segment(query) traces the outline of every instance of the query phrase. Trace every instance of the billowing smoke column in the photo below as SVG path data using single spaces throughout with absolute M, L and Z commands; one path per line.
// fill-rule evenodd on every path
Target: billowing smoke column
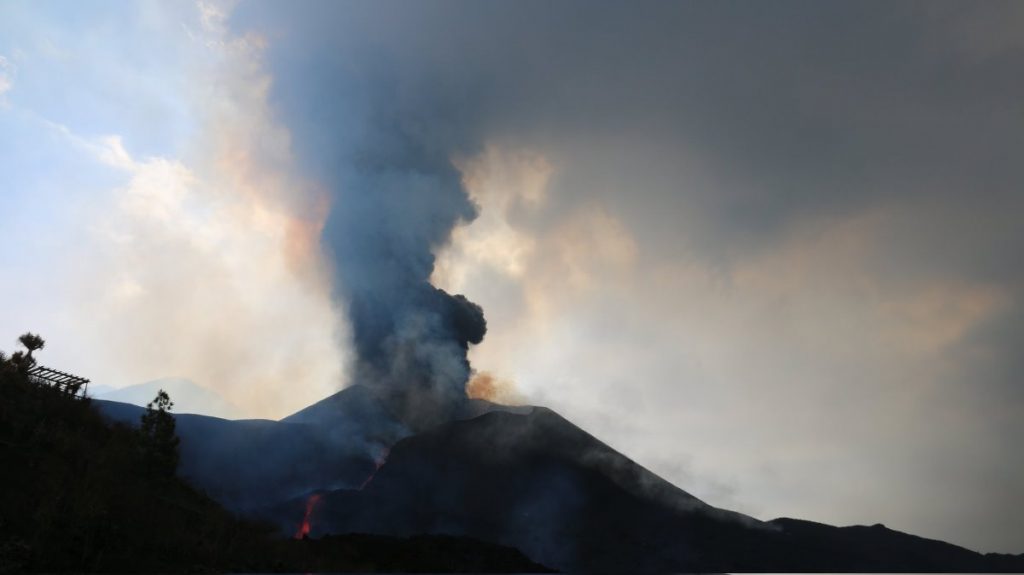
M 324 187 L 332 199 L 321 240 L 333 267 L 335 289 L 350 321 L 355 360 L 350 379 L 388 396 L 408 424 L 423 426 L 448 417 L 465 402 L 465 385 L 469 376 L 468 345 L 481 342 L 487 327 L 480 307 L 463 297 L 441 291 L 429 283 L 437 250 L 449 241 L 453 227 L 477 216 L 452 158 L 472 156 L 481 149 L 488 88 L 477 85 L 478 74 L 466 75 L 441 54 L 413 47 L 422 42 L 420 20 L 440 17 L 433 9 L 414 5 L 381 10 L 376 4 L 311 3 L 271 10 L 242 3 L 235 23 L 244 31 L 251 20 L 274 41 L 268 56 L 273 78 L 271 104 L 288 130 L 299 171 Z M 395 55 L 411 51 L 430 59 L 442 57 L 446 73 L 438 73 L 438 63 L 415 62 Z
M 487 328 L 481 308 L 461 295 L 452 295 L 429 284 L 434 265 L 434 251 L 448 241 L 455 224 L 475 218 L 476 212 L 451 161 L 452 142 L 445 138 L 444 120 L 415 108 L 390 107 L 377 101 L 375 115 L 363 137 L 355 141 L 345 169 L 334 182 L 332 209 L 325 226 L 324 241 L 335 266 L 337 290 L 347 304 L 356 356 L 354 380 L 382 392 L 414 428 L 449 418 L 465 399 L 465 385 L 471 372 L 467 356 L 468 345 L 481 342 Z

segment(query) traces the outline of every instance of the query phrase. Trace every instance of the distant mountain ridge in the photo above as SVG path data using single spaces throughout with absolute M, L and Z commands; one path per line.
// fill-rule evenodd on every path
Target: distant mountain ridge
M 107 386 L 96 386 L 90 395 L 96 399 L 126 403 L 142 406 L 153 400 L 159 390 L 163 389 L 169 393 L 175 404 L 175 412 L 205 415 L 227 419 L 237 419 L 243 417 L 243 411 L 217 393 L 185 378 L 162 378 L 121 388 L 111 388 Z

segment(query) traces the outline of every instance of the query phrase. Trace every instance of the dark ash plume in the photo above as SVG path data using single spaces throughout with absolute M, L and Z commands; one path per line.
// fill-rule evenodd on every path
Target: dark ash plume
M 385 98 L 374 98 L 371 119 L 362 138 L 354 139 L 344 167 L 331 183 L 334 200 L 323 238 L 336 269 L 336 286 L 347 305 L 357 360 L 353 380 L 382 392 L 414 428 L 449 419 L 465 400 L 465 385 L 469 377 L 468 345 L 481 342 L 487 329 L 481 308 L 461 295 L 452 295 L 429 284 L 436 249 L 445 244 L 457 223 L 474 219 L 476 212 L 449 157 L 456 151 L 455 143 L 444 137 L 451 131 L 443 116 L 416 107 L 404 107 Z
M 480 307 L 461 296 L 449 294 L 430 285 L 436 251 L 448 242 L 454 226 L 476 218 L 476 208 L 469 198 L 452 158 L 473 155 L 482 147 L 483 119 L 479 89 L 457 69 L 441 77 L 430 68 L 394 57 L 392 42 L 369 41 L 365 31 L 379 30 L 381 12 L 376 5 L 350 5 L 328 2 L 297 5 L 296 9 L 265 10 L 244 4 L 233 18 L 243 30 L 249 17 L 270 36 L 298 34 L 302 41 L 276 41 L 267 56 L 274 78 L 271 102 L 292 137 L 291 145 L 301 172 L 328 189 L 332 203 L 321 239 L 333 267 L 335 289 L 347 312 L 355 355 L 350 380 L 386 397 L 404 422 L 416 428 L 446 419 L 461 409 L 466 399 L 465 386 L 471 371 L 467 357 L 468 345 L 481 342 L 487 327 Z M 417 40 L 391 25 L 385 27 L 402 38 L 401 43 Z M 400 9 L 404 17 L 419 18 Z

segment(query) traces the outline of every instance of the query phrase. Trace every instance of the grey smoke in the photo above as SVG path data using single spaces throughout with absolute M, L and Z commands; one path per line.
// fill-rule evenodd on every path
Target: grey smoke
M 259 31 L 269 38 L 274 103 L 309 174 L 331 187 L 335 200 L 325 239 L 335 256 L 341 296 L 349 303 L 363 373 L 387 375 L 387 385 L 401 389 L 411 368 L 427 366 L 434 370 L 422 387 L 441 398 L 461 392 L 456 384 L 468 371 L 462 349 L 473 341 L 453 325 L 449 300 L 426 283 L 435 249 L 446 241 L 452 226 L 474 215 L 450 163 L 452 156 L 471 155 L 485 142 L 529 148 L 558 166 L 545 217 L 555 220 L 581 203 L 598 200 L 633 233 L 646 261 L 687 263 L 729 275 L 730 268 L 782 244 L 796 231 L 863 214 L 884 213 L 893 218 L 865 266 L 885 290 L 914 292 L 932 285 L 994 284 L 1011 301 L 1005 314 L 980 327 L 949 353 L 963 369 L 936 376 L 937 402 L 954 410 L 972 405 L 969 421 L 991 453 L 964 447 L 957 455 L 978 457 L 977 464 L 956 466 L 957 473 L 935 473 L 936 457 L 910 461 L 885 479 L 917 495 L 889 506 L 925 533 L 1007 551 L 1020 547 L 1020 488 L 979 489 L 998 480 L 1019 486 L 1024 462 L 1008 438 L 1020 435 L 1020 360 L 1024 233 L 1017 216 L 1024 207 L 1024 166 L 1014 152 L 1023 146 L 1020 3 L 884 2 L 675 3 L 525 2 L 314 2 L 240 5 L 232 24 L 237 32 Z M 664 377 L 623 387 L 622 396 L 640 397 L 644 388 L 669 398 L 676 375 L 666 367 Z M 925 443 L 944 455 L 962 438 L 938 428 L 913 444 L 918 453 Z M 906 437 L 906 430 L 930 424 L 909 411 L 905 421 L 891 424 L 890 437 Z M 775 409 L 791 408 L 785 382 L 774 382 Z M 812 385 L 838 390 L 850 376 L 842 372 Z M 869 386 L 848 386 L 840 391 L 873 403 Z M 379 361 L 389 348 L 403 351 L 399 364 Z M 815 440 L 793 432 L 785 441 L 815 447 Z M 1001 425 L 986 413 L 1012 412 Z M 674 442 L 650 446 L 652 451 L 677 449 Z M 850 515 L 859 511 L 859 502 L 841 506 Z M 865 440 L 864 452 L 886 449 Z M 659 304 L 636 301 L 637 309 Z
M 477 216 L 451 158 L 457 153 L 472 153 L 478 146 L 466 108 L 446 95 L 433 95 L 426 84 L 410 88 L 390 67 L 373 57 L 367 63 L 350 60 L 344 52 L 326 47 L 294 53 L 283 50 L 276 56 L 290 61 L 279 68 L 295 72 L 297 81 L 279 81 L 275 96 L 294 136 L 297 155 L 331 197 L 331 207 L 321 239 L 334 268 L 336 293 L 346 306 L 357 360 L 351 378 L 387 396 L 406 421 L 417 427 L 446 419 L 461 407 L 469 374 L 468 345 L 482 342 L 486 329 L 482 308 L 461 295 L 452 295 L 429 284 L 436 251 L 448 242 L 454 226 Z
M 476 215 L 443 146 L 436 147 L 429 141 L 435 128 L 416 109 L 407 116 L 384 119 L 376 145 L 356 147 L 344 177 L 335 182 L 334 205 L 323 236 L 338 271 L 338 286 L 347 300 L 358 364 L 357 380 L 382 387 L 402 401 L 417 403 L 415 411 L 432 420 L 465 398 L 464 389 L 470 370 L 466 355 L 468 344 L 481 342 L 487 328 L 481 308 L 460 295 L 451 295 L 429 284 L 434 262 L 434 250 L 446 242 L 453 227 L 460 221 L 470 220 Z

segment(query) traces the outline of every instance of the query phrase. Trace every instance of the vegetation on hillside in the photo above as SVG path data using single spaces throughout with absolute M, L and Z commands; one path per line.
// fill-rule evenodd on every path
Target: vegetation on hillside
M 35 382 L 28 372 L 37 362 L 32 352 L 44 348 L 41 337 L 28 333 L 18 339 L 28 350 L 0 357 L 0 572 L 53 572 L 336 571 L 446 570 L 453 571 L 530 571 L 538 568 L 515 550 L 459 538 L 419 538 L 410 540 L 365 536 L 340 536 L 317 541 L 285 540 L 271 528 L 233 516 L 214 501 L 176 477 L 178 443 L 170 398 L 162 390 L 150 405 L 137 428 L 108 423 L 87 399 L 76 398 L 64 391 Z
M 160 404 L 148 411 L 142 430 L 107 423 L 86 399 L 75 399 L 60 390 L 33 383 L 27 374 L 36 361 L 31 352 L 44 346 L 41 337 L 20 337 L 30 352 L 0 357 L 0 466 L 5 470 L 0 476 L 0 570 L 64 571 L 189 570 L 205 567 L 248 569 L 260 539 L 267 537 L 267 529 L 238 520 L 173 475 L 177 457 L 172 418 Z

